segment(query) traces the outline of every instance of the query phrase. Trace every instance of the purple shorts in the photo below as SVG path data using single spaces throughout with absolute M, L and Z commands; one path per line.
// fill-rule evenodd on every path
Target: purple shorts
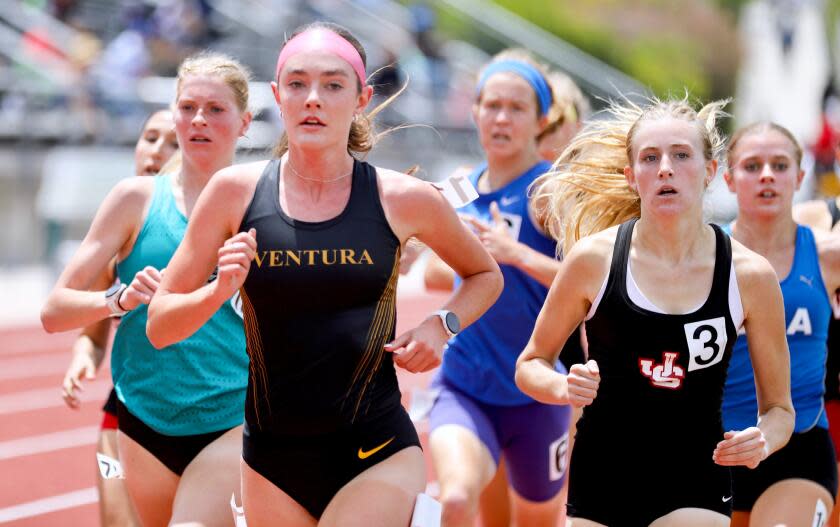
M 431 389 L 440 391 L 429 416 L 431 432 L 441 426 L 455 424 L 468 429 L 488 448 L 497 466 L 504 453 L 509 484 L 518 494 L 529 501 L 542 502 L 552 499 L 562 488 L 567 472 L 567 457 L 571 411 L 569 406 L 549 405 L 537 402 L 524 405 L 507 407 L 482 403 L 461 391 L 438 374 L 432 383 Z

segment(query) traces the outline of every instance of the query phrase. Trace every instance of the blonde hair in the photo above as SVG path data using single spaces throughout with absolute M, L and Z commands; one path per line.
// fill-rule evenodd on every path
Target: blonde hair
M 237 106 L 242 113 L 248 111 L 250 71 L 238 61 L 223 54 L 205 51 L 187 58 L 179 66 L 177 77 L 176 90 L 176 99 L 180 97 L 182 85 L 186 77 L 197 75 L 203 75 L 217 77 L 224 81 L 234 94 Z
M 205 75 L 219 78 L 231 89 L 238 109 L 242 112 L 248 112 L 250 71 L 238 61 L 221 53 L 204 51 L 184 59 L 178 69 L 176 84 L 176 102 L 180 96 L 183 83 L 187 77 L 198 75 Z M 159 173 L 178 172 L 182 165 L 182 155 L 180 147 L 161 169 Z
M 373 118 L 394 101 L 407 88 L 407 82 L 403 87 L 368 113 L 359 113 L 353 119 L 348 136 L 347 149 L 350 154 L 363 154 L 372 150 L 379 138 L 397 128 L 380 133 L 375 133 Z M 306 31 L 319 28 L 328 30 L 335 33 L 348 42 L 357 50 L 365 67 L 367 66 L 365 50 L 359 41 L 345 27 L 329 22 L 318 21 L 298 28 L 288 37 L 283 46 L 296 36 Z M 278 142 L 272 150 L 272 157 L 279 158 L 289 150 L 288 134 L 284 131 Z M 357 91 L 361 94 L 362 83 L 357 80 Z
M 533 57 L 528 51 L 522 48 L 508 48 L 494 55 L 490 61 L 478 71 L 477 79 L 481 79 L 485 69 L 496 62 L 512 60 L 523 62 L 535 68 L 546 81 L 552 94 L 552 100 L 554 100 L 553 90 L 553 86 L 549 81 L 547 68 Z M 534 91 L 534 99 L 537 119 L 542 118 L 541 109 L 538 96 Z M 475 101 L 477 105 L 481 100 L 482 90 L 477 93 Z
M 556 70 L 550 72 L 546 78 L 551 88 L 553 96 L 553 103 L 547 115 L 548 123 L 541 133 L 537 137 L 538 144 L 545 137 L 549 135 L 567 122 L 581 122 L 587 117 L 590 111 L 589 101 L 574 81 L 564 73 Z
M 537 201 L 545 207 L 543 213 L 549 233 L 562 244 L 564 252 L 568 252 L 577 240 L 641 215 L 641 198 L 627 183 L 623 170 L 633 158 L 633 138 L 641 122 L 672 118 L 695 123 L 703 145 L 703 155 L 706 160 L 717 159 L 722 151 L 724 142 L 716 126 L 723 113 L 722 108 L 729 102 L 725 100 L 712 102 L 695 111 L 689 103 L 687 96 L 679 100 L 662 101 L 652 97 L 644 107 L 626 99 L 624 106 L 613 102 L 606 111 L 606 118 L 590 121 L 565 149 L 550 171 L 535 181 L 534 186 Z
M 796 138 L 788 129 L 776 123 L 767 121 L 762 121 L 747 125 L 738 129 L 731 137 L 726 152 L 727 160 L 727 164 L 730 169 L 734 166 L 734 152 L 737 145 L 742 138 L 748 135 L 770 131 L 775 131 L 786 137 L 793 148 L 797 168 L 800 168 L 803 155 L 803 150 Z

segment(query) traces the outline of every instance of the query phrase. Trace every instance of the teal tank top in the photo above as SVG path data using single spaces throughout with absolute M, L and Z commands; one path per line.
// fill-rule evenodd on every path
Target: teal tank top
M 158 433 L 175 436 L 202 434 L 235 427 L 243 423 L 249 362 L 246 351 L 239 293 L 223 305 L 195 334 L 183 341 L 159 350 L 153 347 L 146 336 L 147 306 L 142 305 L 123 316 L 114 339 L 111 367 L 117 396 L 130 412 Z M 131 252 L 125 260 L 117 264 L 117 274 L 122 283 L 130 283 L 138 272 L 148 265 L 161 270 L 166 267 L 185 234 L 188 219 L 177 209 L 172 191 L 170 175 L 156 176 L 154 193 L 147 217 Z

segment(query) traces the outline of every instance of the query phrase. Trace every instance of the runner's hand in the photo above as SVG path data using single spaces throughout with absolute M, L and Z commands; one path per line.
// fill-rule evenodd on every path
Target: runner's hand
M 128 311 L 132 310 L 143 304 L 148 305 L 160 284 L 162 272 L 151 266 L 147 266 L 136 274 L 129 286 L 124 290 L 119 299 L 119 306 Z
M 567 377 L 567 387 L 569 404 L 574 407 L 579 408 L 591 404 L 597 395 L 597 391 L 600 383 L 600 375 L 597 363 L 593 360 L 589 360 L 586 364 L 574 364 L 571 368 Z
M 396 365 L 413 373 L 424 372 L 438 367 L 441 363 L 443 348 L 447 341 L 448 337 L 442 326 L 441 320 L 436 316 L 428 318 L 416 327 L 399 336 L 393 341 L 385 345 L 385 351 L 392 353 Z
M 503 217 L 495 200 L 490 205 L 490 212 L 494 224 L 489 225 L 474 217 L 467 215 L 461 215 L 461 219 L 471 226 L 478 236 L 484 247 L 499 264 L 515 265 L 522 256 L 522 249 L 517 241 L 511 235 L 507 223 Z
M 256 230 L 252 228 L 247 232 L 240 232 L 228 239 L 218 251 L 218 274 L 215 282 L 217 291 L 225 299 L 229 298 L 242 287 L 247 277 L 251 263 L 255 257 L 257 248 Z
M 81 403 L 77 393 L 83 391 L 82 380 L 89 381 L 94 379 L 96 375 L 96 365 L 94 357 L 89 353 L 81 351 L 74 354 L 70 364 L 65 374 L 62 384 L 62 397 L 67 406 L 74 409 L 78 409 Z
M 758 427 L 751 427 L 741 431 L 729 431 L 724 433 L 724 439 L 718 443 L 713 453 L 713 459 L 718 465 L 727 466 L 736 466 L 741 465 L 756 469 L 760 462 L 767 458 L 769 454 L 767 443 L 763 433 Z

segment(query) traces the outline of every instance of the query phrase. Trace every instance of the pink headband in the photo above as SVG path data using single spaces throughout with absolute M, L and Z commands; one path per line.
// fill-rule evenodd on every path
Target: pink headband
M 366 81 L 365 67 L 358 51 L 351 43 L 332 31 L 322 28 L 316 28 L 304 32 L 296 36 L 287 42 L 281 51 L 278 58 L 275 78 L 279 77 L 280 71 L 288 59 L 301 52 L 318 51 L 328 52 L 336 55 L 349 63 L 354 70 L 363 86 Z

